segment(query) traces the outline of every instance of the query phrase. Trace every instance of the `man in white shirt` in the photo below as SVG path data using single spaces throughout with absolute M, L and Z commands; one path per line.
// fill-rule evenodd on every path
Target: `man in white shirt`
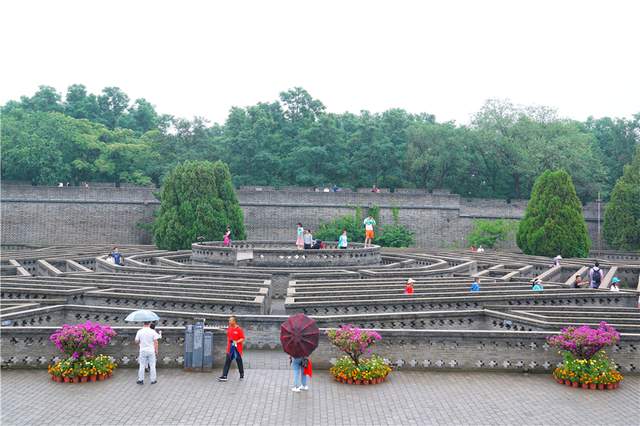
M 145 322 L 143 327 L 137 333 L 134 341 L 140 345 L 139 360 L 139 366 L 138 379 L 136 383 L 142 385 L 144 382 L 145 366 L 149 364 L 150 374 L 150 379 L 152 385 L 157 383 L 156 370 L 156 356 L 158 349 L 158 341 L 161 337 L 161 334 L 150 328 L 150 322 Z

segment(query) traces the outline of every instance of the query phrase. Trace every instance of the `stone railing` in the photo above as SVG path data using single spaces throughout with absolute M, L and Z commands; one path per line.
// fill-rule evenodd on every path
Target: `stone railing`
M 192 261 L 196 263 L 234 265 L 241 263 L 248 266 L 265 267 L 331 267 L 373 265 L 378 265 L 382 262 L 379 245 L 365 248 L 361 243 L 351 243 L 348 249 L 338 249 L 335 243 L 326 243 L 326 249 L 312 249 L 300 250 L 292 243 L 281 241 L 238 241 L 232 243 L 230 247 L 225 247 L 222 242 L 205 242 L 192 244 Z
M 551 372 L 561 361 L 560 354 L 546 343 L 546 338 L 554 333 L 543 332 L 486 331 L 477 330 L 377 330 L 383 338 L 375 347 L 375 352 L 392 362 L 397 368 L 418 369 L 467 370 L 494 370 L 532 372 Z M 59 359 L 60 354 L 48 339 L 56 327 L 3 327 L 0 339 L 3 348 L 1 362 L 2 368 L 43 368 Z M 273 330 L 282 318 L 267 323 L 244 323 L 247 340 L 245 351 L 245 364 L 247 368 L 288 368 L 287 356 L 281 351 L 278 333 Z M 138 327 L 114 327 L 119 335 L 101 352 L 112 356 L 121 367 L 135 367 L 138 349 L 133 340 Z M 181 367 L 183 362 L 184 340 L 184 329 L 180 327 L 158 327 L 164 333 L 160 345 L 158 363 L 160 367 Z M 622 373 L 636 373 L 640 362 L 640 334 L 622 334 L 621 342 L 610 350 L 611 358 L 620 366 Z M 320 344 L 312 356 L 315 368 L 327 368 L 341 355 L 327 340 L 325 335 L 321 332 Z M 214 367 L 219 368 L 223 361 L 226 340 L 223 329 L 207 327 L 214 334 Z

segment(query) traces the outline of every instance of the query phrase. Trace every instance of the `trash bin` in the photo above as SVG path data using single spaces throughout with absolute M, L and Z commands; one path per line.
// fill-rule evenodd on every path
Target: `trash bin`
M 199 320 L 194 324 L 188 324 L 185 328 L 184 369 L 190 371 L 207 371 L 212 369 L 213 365 L 213 333 L 204 331 L 204 320 Z

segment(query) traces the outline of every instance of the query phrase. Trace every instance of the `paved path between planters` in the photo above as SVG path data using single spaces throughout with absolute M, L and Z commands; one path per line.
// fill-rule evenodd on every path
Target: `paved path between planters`
M 289 388 L 291 375 L 285 370 L 249 369 L 245 381 L 239 382 L 236 370 L 232 370 L 229 383 L 218 383 L 213 373 L 186 373 L 177 369 L 159 370 L 158 385 L 136 385 L 134 369 L 118 369 L 112 378 L 104 382 L 81 384 L 61 384 L 51 381 L 45 370 L 1 371 L 1 425 L 98 424 L 121 425 L 210 424 L 265 424 L 270 425 L 303 424 L 343 425 L 380 424 L 407 425 L 413 424 L 520 425 L 536 424 L 629 425 L 637 421 L 640 403 L 640 376 L 628 377 L 617 391 L 588 391 L 559 385 L 548 375 L 527 375 L 504 373 L 393 372 L 388 381 L 379 385 L 361 386 L 338 384 L 325 372 L 319 372 L 314 376 L 310 392 L 292 393 Z

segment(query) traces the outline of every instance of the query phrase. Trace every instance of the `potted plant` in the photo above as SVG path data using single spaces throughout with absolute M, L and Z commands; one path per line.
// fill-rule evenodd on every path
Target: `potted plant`
M 553 375 L 556 380 L 570 381 L 572 387 L 581 387 L 585 389 L 600 390 L 616 388 L 623 376 L 616 370 L 614 363 L 610 361 L 606 354 L 605 347 L 615 345 L 620 339 L 620 335 L 614 328 L 605 322 L 601 322 L 596 330 L 588 326 L 564 328 L 559 335 L 548 338 L 548 342 L 553 346 L 558 347 L 563 357 L 563 365 L 554 370 Z
M 88 321 L 86 323 L 74 325 L 65 324 L 51 335 L 50 339 L 60 351 L 64 353 L 66 358 L 49 367 L 50 374 L 55 375 L 58 371 L 62 381 L 77 383 L 97 380 L 98 372 L 94 361 L 97 357 L 103 368 L 103 375 L 110 375 L 116 366 L 109 357 L 102 355 L 95 355 L 95 351 L 100 347 L 107 345 L 116 334 L 111 327 Z
M 331 374 L 339 381 L 350 384 L 359 384 L 380 383 L 382 379 L 388 375 L 391 369 L 385 361 L 378 356 L 373 355 L 369 358 L 364 358 L 364 355 L 371 353 L 371 346 L 382 338 L 379 333 L 369 330 L 360 329 L 351 325 L 343 325 L 338 329 L 328 330 L 327 334 L 329 341 L 347 355 L 338 359 L 334 365 L 330 370 Z

